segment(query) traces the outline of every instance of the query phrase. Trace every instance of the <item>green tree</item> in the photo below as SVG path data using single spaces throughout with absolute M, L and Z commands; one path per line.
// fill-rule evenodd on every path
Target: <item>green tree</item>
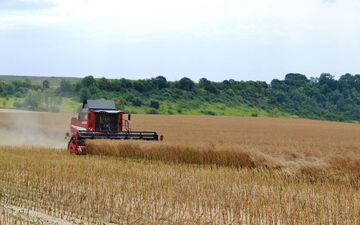
M 116 108 L 124 111 L 125 109 L 125 100 L 121 97 L 119 97 L 115 99 L 115 102 Z
M 308 81 L 309 83 L 309 81 L 305 75 L 296 73 L 290 73 L 285 76 L 285 84 L 289 85 L 290 86 L 302 87 L 305 86 Z
M 169 87 L 169 85 L 165 77 L 161 76 L 157 76 L 154 80 L 155 85 L 159 90 Z
M 75 93 L 75 88 L 73 84 L 68 80 L 63 80 L 65 79 L 61 80 L 60 85 L 58 89 L 56 91 L 59 96 L 65 96 L 69 97 L 74 95 Z
M 111 91 L 112 91 L 111 84 L 107 79 L 103 77 L 104 78 L 100 78 L 97 82 L 97 86 L 98 86 L 100 90 Z
M 82 102 L 89 99 L 91 96 L 91 94 L 88 88 L 81 88 L 79 92 L 79 95 L 80 99 Z
M 50 87 L 50 82 L 48 80 L 44 80 L 42 84 L 42 87 L 45 89 L 49 89 Z
M 83 87 L 87 87 L 96 86 L 96 81 L 94 77 L 90 75 L 91 76 L 88 76 L 84 77 L 81 81 L 81 86 Z
M 203 88 L 207 91 L 211 93 L 213 93 L 217 94 L 219 92 L 215 85 L 210 81 L 205 78 L 201 78 L 199 82 L 199 86 Z
M 177 88 L 188 91 L 193 91 L 195 87 L 195 83 L 190 79 L 186 77 L 184 77 L 178 81 L 176 87 L 177 85 Z
M 42 101 L 42 96 L 40 92 L 38 92 L 31 90 L 27 95 L 24 102 L 25 106 L 32 110 L 40 110 L 40 108 Z
M 135 81 L 133 85 L 135 90 L 140 91 L 138 92 L 142 93 L 146 91 L 146 88 L 144 84 L 140 81 Z

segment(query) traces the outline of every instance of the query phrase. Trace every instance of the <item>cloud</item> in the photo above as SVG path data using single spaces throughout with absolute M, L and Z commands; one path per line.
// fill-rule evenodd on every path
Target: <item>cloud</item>
M 35 10 L 39 10 L 49 8 L 54 6 L 53 2 L 52 1 L 44 0 L 1 0 L 0 3 L 0 11 L 20 11 Z
M 1 0 L 0 5 L 0 31 L 5 32 L 14 29 L 29 29 L 34 28 L 57 29 L 81 39 L 86 39 L 97 43 L 106 42 L 143 42 L 157 40 L 172 41 L 185 41 L 198 40 L 215 41 L 220 40 L 227 41 L 256 40 L 260 42 L 271 42 L 275 40 L 279 40 L 290 43 L 322 41 L 347 42 L 360 38 L 360 29 L 353 25 L 360 23 L 360 0 L 343 0 L 339 1 L 329 0 L 268 0 L 175 0 L 171 1 L 167 0 L 73 0 Z
M 335 0 L 322 0 L 323 3 L 335 3 L 337 1 Z
M 61 19 L 57 13 L 54 13 L 57 8 L 56 0 L 0 0 L 0 31 L 7 32 L 5 31 L 10 31 L 13 29 L 19 29 L 35 27 L 41 26 L 56 25 L 54 26 L 60 25 L 59 19 Z
M 0 8 L 7 9 L 14 7 L 7 13 L 1 13 L 0 20 L 2 27 L 11 28 L 27 26 L 38 26 L 67 27 L 70 33 L 95 39 L 114 38 L 131 41 L 143 41 L 149 39 L 164 38 L 187 39 L 236 39 L 251 38 L 266 39 L 279 38 L 289 41 L 303 40 L 323 37 L 334 38 L 341 36 L 358 35 L 359 31 L 352 26 L 360 21 L 360 1 L 354 0 L 344 0 L 336 2 L 332 0 L 321 0 L 317 1 L 311 0 L 275 0 L 271 1 L 257 0 L 180 0 L 169 1 L 165 0 L 155 0 L 151 1 L 143 0 L 24 0 L 4 0 Z M 40 12 L 34 13 L 27 8 L 36 9 Z
M 2 72 L 7 65 L 9 74 L 16 69 L 22 73 L 29 71 L 37 71 L 42 74 L 58 72 L 60 74 L 89 74 L 93 71 L 99 73 L 116 73 L 120 71 L 131 74 L 160 73 L 164 75 L 182 72 L 182 76 L 192 72 L 217 75 L 225 73 L 234 74 L 241 70 L 244 74 L 267 74 L 267 71 L 273 71 L 272 76 L 286 73 L 290 71 L 301 72 L 303 67 L 308 71 L 316 71 L 314 76 L 331 68 L 338 73 L 356 71 L 359 46 L 360 30 L 357 26 L 360 22 L 360 0 L 339 0 L 335 1 L 313 0 L 189 0 L 67 0 L 0 0 L 0 48 L 9 53 L 0 60 Z M 13 59 L 9 58 L 13 51 Z M 262 67 L 257 66 L 260 61 Z

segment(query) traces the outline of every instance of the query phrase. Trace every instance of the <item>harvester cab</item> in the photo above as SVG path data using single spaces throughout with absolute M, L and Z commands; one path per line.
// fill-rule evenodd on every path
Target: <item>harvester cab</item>
M 88 139 L 107 139 L 130 140 L 144 140 L 159 141 L 159 135 L 153 131 L 131 131 L 129 125 L 131 118 L 130 114 L 127 115 L 127 121 L 125 118 L 125 113 L 117 109 L 116 108 L 114 101 L 102 100 L 85 100 L 82 107 L 77 116 L 71 119 L 70 133 L 65 134 L 69 138 L 68 147 L 69 152 L 73 154 L 86 154 L 86 148 L 85 141 Z M 160 139 L 162 140 L 162 135 Z

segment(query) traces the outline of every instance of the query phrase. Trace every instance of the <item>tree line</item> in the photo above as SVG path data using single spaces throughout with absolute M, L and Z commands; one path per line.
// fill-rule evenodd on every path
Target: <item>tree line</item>
M 87 76 L 77 82 L 73 82 L 64 79 L 56 89 L 50 88 L 51 84 L 46 80 L 40 85 L 33 85 L 29 80 L 21 81 L 14 81 L 10 83 L 0 82 L 0 96 L 28 97 L 30 93 L 48 93 L 48 96 L 57 97 L 66 97 L 81 101 L 88 99 L 114 99 L 119 107 L 133 106 L 138 107 L 151 107 L 154 113 L 165 102 L 177 103 L 182 107 L 189 108 L 204 104 L 220 103 L 230 107 L 240 105 L 258 108 L 270 112 L 281 112 L 306 118 L 346 121 L 360 120 L 360 75 L 344 74 L 337 80 L 330 74 L 324 73 L 315 78 L 309 78 L 302 74 L 291 73 L 286 75 L 283 80 L 275 79 L 269 84 L 262 81 L 237 81 L 232 79 L 216 82 L 203 78 L 196 82 L 186 77 L 176 81 L 168 81 L 164 76 L 158 76 L 154 78 L 140 80 L 95 78 L 91 76 Z M 181 109 L 179 109 L 173 113 L 181 113 Z

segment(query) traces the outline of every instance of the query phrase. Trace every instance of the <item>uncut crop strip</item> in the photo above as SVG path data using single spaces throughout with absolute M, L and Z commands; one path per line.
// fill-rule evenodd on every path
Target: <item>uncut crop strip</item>
M 157 160 L 165 162 L 184 163 L 205 165 L 207 164 L 219 166 L 226 166 L 238 168 L 247 167 L 247 168 L 264 167 L 269 167 L 271 163 L 254 152 L 250 152 L 223 148 L 217 148 L 213 146 L 195 145 L 163 144 L 138 141 L 127 141 L 105 140 L 88 140 L 86 143 L 88 155 L 112 156 L 130 158 L 136 159 Z M 271 165 L 272 167 L 276 167 L 278 165 Z
M 87 153 L 91 155 L 109 156 L 136 159 L 155 160 L 167 163 L 181 163 L 205 165 L 225 166 L 235 168 L 281 169 L 292 173 L 292 175 L 304 175 L 309 177 L 309 179 L 330 179 L 341 181 L 345 179 L 350 180 L 355 184 L 359 185 L 360 173 L 360 154 L 345 151 L 341 153 L 333 153 L 314 159 L 314 157 L 304 158 L 297 159 L 302 163 L 290 163 L 286 161 L 286 154 L 278 153 L 279 154 L 266 153 L 256 150 L 251 151 L 247 150 L 241 150 L 237 145 L 227 147 L 223 146 L 201 145 L 191 145 L 168 143 L 133 141 L 101 140 L 88 140 L 86 143 L 87 149 Z M 309 159 L 313 161 L 305 161 Z

